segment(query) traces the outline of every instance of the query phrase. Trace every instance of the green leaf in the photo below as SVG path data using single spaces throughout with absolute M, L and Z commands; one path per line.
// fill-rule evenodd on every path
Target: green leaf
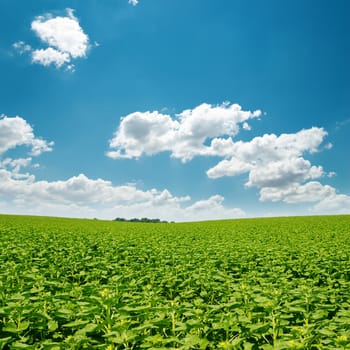
M 7 324 L 5 325 L 7 326 L 3 327 L 2 331 L 4 332 L 13 333 L 17 334 L 18 333 L 18 329 L 16 324 L 12 322 Z
M 78 330 L 76 334 L 81 334 L 92 333 L 98 329 L 99 327 L 99 325 L 92 323 L 88 323 L 90 324 L 85 325 L 83 328 Z
M 57 330 L 58 326 L 58 322 L 54 320 L 50 320 L 48 323 L 48 328 L 49 332 L 55 332 L 53 331 Z
M 0 344 L 1 348 L 5 345 L 10 343 L 11 339 L 15 339 L 11 337 L 6 337 L 4 338 L 0 338 Z
M 87 324 L 90 321 L 84 320 L 77 320 L 70 322 L 63 325 L 63 327 L 72 328 L 78 328 L 83 326 Z
M 11 349 L 23 349 L 32 348 L 32 346 L 24 343 L 18 342 L 16 342 L 11 345 Z

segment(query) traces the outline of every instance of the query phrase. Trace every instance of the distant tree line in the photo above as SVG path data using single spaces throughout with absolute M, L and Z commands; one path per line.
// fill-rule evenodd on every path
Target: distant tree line
M 144 218 L 140 218 L 142 219 L 137 218 L 127 219 L 118 217 L 114 219 L 114 221 L 125 222 L 133 222 L 150 223 L 168 223 L 168 221 L 161 221 L 161 220 L 157 218 L 156 219 Z

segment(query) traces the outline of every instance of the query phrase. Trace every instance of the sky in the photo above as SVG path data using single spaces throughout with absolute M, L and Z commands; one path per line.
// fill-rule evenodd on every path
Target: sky
M 0 213 L 95 218 L 103 219 L 145 217 L 176 221 L 189 221 L 268 216 L 342 214 L 350 214 L 350 105 L 350 1 L 276 0 L 83 0 L 0 0 Z

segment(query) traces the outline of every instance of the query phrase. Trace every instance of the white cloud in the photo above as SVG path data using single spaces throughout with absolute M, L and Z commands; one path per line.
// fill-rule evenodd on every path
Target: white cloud
M 35 32 L 42 42 L 56 49 L 62 53 L 67 53 L 71 58 L 85 57 L 89 46 L 89 39 L 80 26 L 78 20 L 74 15 L 72 9 L 67 9 L 67 16 L 63 17 L 59 16 L 53 17 L 49 14 L 37 17 L 31 24 L 31 29 Z
M 138 0 L 128 0 L 128 3 L 134 5 L 132 6 L 136 6 L 138 4 Z
M 74 15 L 73 9 L 66 9 L 66 16 L 57 16 L 55 17 L 51 14 L 36 17 L 31 24 L 31 28 L 46 47 L 34 49 L 29 45 L 21 41 L 14 43 L 13 46 L 20 54 L 27 52 L 31 53 L 32 62 L 46 66 L 54 65 L 58 68 L 66 66 L 67 70 L 74 71 L 74 65 L 71 61 L 79 58 L 86 57 L 88 50 L 90 46 L 89 41 L 89 37 L 84 32 L 80 25 L 78 20 Z
M 246 130 L 251 130 L 251 129 L 250 125 L 246 122 L 244 122 L 243 125 L 243 129 Z
M 18 41 L 12 45 L 14 49 L 16 49 L 21 55 L 32 50 L 31 46 L 22 41 Z
M 220 218 L 222 219 L 229 218 L 242 217 L 246 216 L 245 212 L 238 208 L 227 208 L 223 206 L 224 197 L 218 195 L 214 195 L 207 199 L 198 201 L 186 208 L 186 212 L 187 210 L 191 216 L 196 217 L 197 220 L 207 220 Z
M 234 157 L 229 160 L 223 160 L 219 162 L 216 166 L 212 168 L 207 171 L 207 175 L 209 178 L 216 179 L 225 176 L 233 176 L 248 172 L 252 169 L 253 169 L 254 165 L 252 165 L 248 162 L 243 161 Z
M 335 176 L 334 172 L 325 173 L 322 166 L 312 165 L 310 161 L 303 158 L 304 153 L 313 153 L 317 152 L 327 134 L 323 128 L 313 127 L 293 134 L 271 135 L 265 135 L 255 138 L 248 142 L 241 141 L 229 143 L 226 148 L 231 150 L 227 154 L 233 154 L 232 158 L 222 160 L 215 166 L 207 171 L 208 178 L 218 178 L 224 176 L 233 176 L 244 173 L 248 173 L 247 187 L 254 186 L 260 188 L 260 200 L 276 202 L 281 201 L 289 204 L 310 202 L 317 203 L 309 209 L 313 213 L 331 214 L 350 213 L 350 197 L 343 194 L 337 194 L 335 187 L 324 185 L 317 181 L 310 181 L 326 175 L 330 177 Z
M 246 173 L 248 177 L 245 187 L 257 187 L 260 192 L 260 201 L 281 201 L 287 203 L 319 202 L 318 208 L 344 201 L 343 195 L 337 195 L 334 188 L 316 181 L 315 179 L 334 176 L 334 172 L 325 172 L 322 166 L 313 164 L 305 158 L 307 154 L 313 154 L 319 151 L 327 133 L 323 128 L 313 127 L 293 133 L 277 135 L 271 133 L 256 137 L 249 141 L 233 141 L 241 127 L 245 130 L 251 130 L 248 121 L 261 116 L 261 111 L 245 111 L 237 104 L 224 103 L 216 106 L 204 103 L 192 109 L 186 110 L 174 117 L 157 111 L 151 112 L 138 112 L 132 113 L 121 119 L 120 125 L 109 144 L 111 150 L 106 154 L 112 158 L 137 158 L 143 155 L 152 155 L 166 151 L 170 152 L 171 156 L 186 162 L 197 156 L 214 156 L 223 158 L 219 163 L 207 171 L 207 177 L 215 179 L 225 176 L 234 176 Z M 187 211 L 199 213 L 201 207 L 224 212 L 226 210 L 221 207 L 220 196 L 216 196 L 189 206 Z M 330 149 L 332 144 L 328 143 L 321 149 Z
M 298 158 L 306 152 L 311 153 L 316 153 L 319 147 L 328 133 L 322 128 L 313 127 L 309 129 L 304 129 L 296 133 L 276 135 L 274 134 L 267 134 L 254 138 L 250 141 L 246 142 L 241 141 L 233 142 L 227 139 L 223 145 L 221 140 L 213 140 L 212 143 L 219 143 L 215 147 L 220 149 L 220 155 L 227 158 L 231 158 L 233 162 L 239 160 L 249 165 L 249 167 L 262 165 L 263 166 L 268 163 L 282 161 L 287 159 Z M 222 164 L 220 170 L 222 174 L 221 176 L 225 176 Z M 215 170 L 210 170 L 211 174 L 214 176 Z M 228 172 L 227 176 L 231 176 Z
M 215 106 L 204 103 L 191 110 L 185 110 L 173 118 L 169 115 L 163 114 L 157 111 L 151 112 L 136 112 L 128 115 L 121 119 L 120 125 L 109 145 L 112 150 L 107 153 L 108 156 L 115 159 L 120 158 L 137 158 L 144 154 L 151 155 L 165 151 L 171 152 L 172 157 L 181 159 L 183 162 L 191 160 L 194 156 L 219 155 L 220 151 L 220 145 L 232 142 L 231 137 L 238 133 L 240 125 L 250 119 L 257 118 L 261 115 L 261 111 L 243 111 L 238 104 L 225 103 Z M 207 140 L 212 140 L 211 145 L 206 145 Z M 226 138 L 217 138 L 220 136 L 226 136 Z
M 63 181 L 36 181 L 33 175 L 20 177 L 8 170 L 0 168 L 0 198 L 5 196 L 7 204 L 7 211 L 23 214 L 37 214 L 88 217 L 96 217 L 110 219 L 117 217 L 142 217 L 159 218 L 167 220 L 186 221 L 195 220 L 233 218 L 245 216 L 241 209 L 227 208 L 222 205 L 223 197 L 219 196 L 214 196 L 206 200 L 196 202 L 192 205 L 184 204 L 191 200 L 189 196 L 179 197 L 174 196 L 167 190 L 160 191 L 155 189 L 145 191 L 138 189 L 133 185 L 114 186 L 111 182 L 101 179 L 89 179 L 86 175 L 82 174 L 75 176 Z M 0 207 L 5 205 L 0 200 Z
M 116 151 L 109 151 L 108 156 L 112 158 L 136 158 L 140 156 L 144 153 L 150 155 L 168 150 L 170 141 L 174 138 L 174 134 L 178 128 L 179 123 L 177 121 L 173 121 L 169 116 L 156 112 L 144 112 L 146 113 L 135 112 L 122 119 L 120 126 L 114 137 L 110 142 L 110 147 L 116 149 Z
M 311 166 L 310 162 L 300 157 L 267 163 L 266 164 L 253 167 L 249 173 L 249 181 L 245 184 L 248 186 L 255 186 L 260 188 L 267 187 L 275 187 L 280 188 L 296 182 L 300 183 L 310 179 L 320 178 L 323 174 L 323 169 L 319 166 Z
M 327 134 L 323 128 L 312 127 L 292 134 L 283 134 L 279 136 L 272 134 L 266 134 L 260 137 L 255 137 L 251 141 L 245 142 L 241 141 L 229 143 L 223 147 L 222 154 L 226 153 L 227 159 L 222 160 L 215 166 L 207 171 L 207 176 L 214 179 L 225 176 L 234 176 L 239 174 L 248 173 L 248 180 L 245 186 L 250 187 L 254 186 L 260 188 L 260 200 L 265 201 L 284 201 L 288 203 L 295 202 L 305 202 L 314 201 L 314 193 L 309 191 L 314 187 L 315 182 L 311 182 L 303 187 L 301 184 L 309 180 L 313 180 L 326 175 L 322 166 L 313 166 L 309 160 L 304 159 L 304 154 L 317 152 L 324 139 Z
M 36 137 L 31 126 L 21 117 L 7 117 L 3 116 L 0 120 L 0 210 L 4 213 L 72 216 L 83 217 L 96 217 L 110 219 L 117 217 L 146 217 L 180 221 L 211 219 L 231 218 L 244 216 L 244 211 L 225 207 L 222 203 L 224 199 L 220 196 L 213 196 L 206 200 L 191 203 L 191 196 L 174 196 L 168 189 L 160 190 L 155 189 L 145 190 L 139 190 L 135 184 L 131 184 L 115 186 L 109 181 L 102 179 L 91 179 L 83 174 L 64 180 L 56 181 L 36 180 L 35 176 L 28 172 L 22 172 L 22 168 L 32 168 L 32 157 L 23 157 L 15 159 L 8 157 L 3 157 L 6 152 L 19 146 L 25 146 L 29 148 L 28 153 L 33 156 L 39 156 L 42 152 L 51 151 L 53 143 Z
M 14 117 L 0 116 L 0 155 L 13 148 L 24 145 L 31 148 L 30 155 L 36 156 L 41 154 L 43 152 L 47 152 L 52 150 L 53 142 L 48 142 L 40 138 L 35 137 L 32 127 L 22 118 L 18 116 Z
M 287 186 L 283 187 L 263 187 L 260 192 L 260 200 L 265 201 L 282 201 L 288 203 L 315 202 L 323 201 L 327 198 L 333 197 L 337 194 L 334 188 L 328 185 L 323 185 L 316 181 L 310 181 L 303 185 L 299 183 L 292 183 Z
M 327 133 L 321 128 L 313 128 L 302 130 L 294 134 L 283 134 L 279 136 L 272 134 L 266 134 L 260 137 L 256 137 L 247 142 L 240 141 L 227 143 L 222 146 L 221 154 L 225 155 L 230 159 L 225 159 L 221 161 L 215 166 L 207 171 L 207 176 L 214 179 L 225 176 L 232 176 L 248 172 L 249 174 L 249 180 L 246 185 L 262 187 L 266 186 L 271 187 L 281 187 L 287 184 L 317 178 L 323 175 L 323 170 L 321 166 L 314 166 L 307 160 L 303 158 L 304 153 L 315 153 L 318 149 Z
M 129 157 L 137 157 L 143 154 L 152 154 L 169 150 L 173 156 L 185 161 L 197 155 L 215 155 L 225 158 L 207 172 L 210 178 L 248 173 L 247 187 L 252 186 L 259 188 L 261 201 L 284 202 L 290 204 L 308 202 L 314 205 L 309 209 L 313 213 L 346 213 L 350 211 L 350 196 L 335 193 L 337 189 L 314 180 L 333 173 L 325 173 L 321 166 L 312 165 L 310 161 L 304 158 L 306 153 L 317 153 L 327 133 L 321 128 L 302 130 L 294 134 L 264 135 L 246 142 L 240 141 L 234 142 L 232 137 L 237 134 L 240 124 L 251 118 L 256 118 L 260 112 L 244 112 L 235 105 L 226 104 L 217 107 L 202 105 L 194 109 L 182 112 L 175 120 L 158 112 L 134 113 L 123 119 L 114 139 L 128 146 L 123 151 Z M 117 186 L 104 179 L 91 179 L 83 174 L 59 181 L 39 181 L 29 172 L 23 172 L 23 169 L 37 166 L 31 164 L 33 156 L 38 156 L 43 152 L 51 151 L 53 144 L 35 136 L 33 129 L 23 118 L 1 116 L 0 121 L 0 191 L 0 208 L 2 212 L 105 218 L 110 219 L 116 217 L 149 217 L 180 221 L 219 219 L 247 216 L 241 209 L 228 207 L 223 204 L 224 198 L 218 194 L 193 203 L 189 196 L 175 196 L 167 189 L 161 190 L 155 189 L 141 190 L 134 184 L 121 185 Z M 4 157 L 5 153 L 19 146 L 28 146 L 28 156 L 15 159 Z
M 8 168 L 11 169 L 12 175 L 18 175 L 23 178 L 23 174 L 20 174 L 21 167 L 22 168 L 24 168 L 30 165 L 32 161 L 32 160 L 31 156 L 27 158 L 17 158 L 19 159 L 6 158 L 3 160 L 0 159 L 0 169 L 4 168 Z M 24 176 L 27 177 L 27 176 L 28 175 Z
M 58 68 L 60 68 L 63 64 L 71 62 L 70 61 L 70 57 L 68 53 L 62 52 L 57 50 L 50 47 L 46 49 L 33 50 L 32 55 L 32 62 L 42 64 L 40 65 L 47 66 L 53 64 Z
M 350 212 L 350 196 L 342 194 L 335 194 L 335 192 L 331 195 L 326 197 L 318 203 L 314 205 L 312 209 L 311 209 L 313 213 L 322 214 L 349 214 Z

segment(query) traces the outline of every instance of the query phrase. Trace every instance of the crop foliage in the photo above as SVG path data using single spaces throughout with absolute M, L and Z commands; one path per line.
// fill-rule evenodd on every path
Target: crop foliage
M 346 349 L 350 349 L 350 216 L 297 217 L 235 220 L 194 223 L 136 223 L 108 221 L 9 216 L 1 215 L 0 220 L 0 349 L 170 349 Z

